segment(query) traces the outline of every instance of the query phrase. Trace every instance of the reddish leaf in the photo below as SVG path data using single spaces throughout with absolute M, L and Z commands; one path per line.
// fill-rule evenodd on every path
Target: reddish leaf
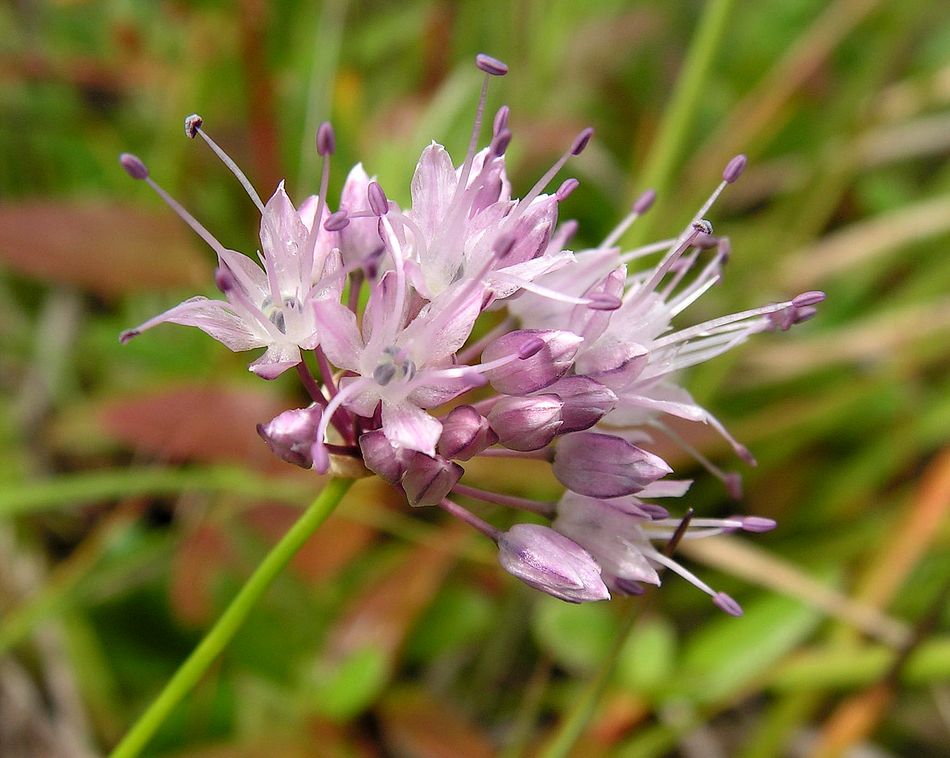
M 416 758 L 488 758 L 496 754 L 491 741 L 462 715 L 448 706 L 443 700 L 437 699 L 420 689 L 412 689 L 399 692 L 386 698 L 380 706 L 380 714 L 384 736 L 390 749 L 394 754 L 412 756 Z
M 452 523 L 445 526 L 444 549 L 438 549 L 427 546 L 418 546 L 405 553 L 400 562 L 354 599 L 332 633 L 327 648 L 331 656 L 342 658 L 355 651 L 370 647 L 380 650 L 392 660 L 396 657 L 413 625 L 432 600 L 454 562 L 453 548 L 467 535 L 463 524 Z
M 172 213 L 150 211 L 129 205 L 43 201 L 0 202 L 0 261 L 19 273 L 47 282 L 75 286 L 103 296 L 111 296 L 148 289 L 202 286 L 210 282 L 212 255 L 203 255 Z
M 212 593 L 214 580 L 221 567 L 233 561 L 234 553 L 228 538 L 213 523 L 204 523 L 193 531 L 185 535 L 178 548 L 172 565 L 169 591 L 171 605 L 177 616 L 185 623 L 196 625 L 204 624 L 211 620 L 214 610 Z
M 206 462 L 235 462 L 263 469 L 291 473 L 295 469 L 274 457 L 256 433 L 256 424 L 270 419 L 285 408 L 283 403 L 268 392 L 249 389 L 192 385 L 159 390 L 110 402 L 100 409 L 98 416 L 103 429 L 134 449 L 171 461 L 190 460 Z
M 292 563 L 293 568 L 306 579 L 315 582 L 328 578 L 355 558 L 374 539 L 375 530 L 339 516 L 332 516 L 306 543 L 295 556 Z M 255 531 L 263 534 L 275 543 L 301 515 L 301 509 L 277 504 L 262 504 L 249 510 L 242 515 Z

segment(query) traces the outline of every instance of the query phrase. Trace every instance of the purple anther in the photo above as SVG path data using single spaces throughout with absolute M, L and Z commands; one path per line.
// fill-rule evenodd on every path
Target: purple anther
M 512 132 L 506 128 L 505 127 L 493 136 L 490 146 L 490 153 L 496 157 L 500 157 L 504 155 L 507 150 L 512 138 Z
M 575 178 L 567 178 L 554 193 L 559 203 L 567 199 L 574 190 L 579 186 L 580 182 Z
M 525 360 L 532 357 L 542 350 L 546 345 L 545 340 L 540 337 L 534 336 L 530 336 L 518 349 L 518 359 Z
M 369 183 L 367 190 L 367 196 L 370 207 L 373 213 L 378 216 L 383 216 L 387 214 L 389 209 L 388 199 L 384 191 L 378 182 L 373 181 Z
M 509 233 L 503 233 L 495 240 L 492 247 L 495 254 L 500 261 L 508 256 L 518 240 L 515 234 Z
M 645 191 L 637 198 L 632 207 L 632 211 L 638 215 L 642 215 L 649 211 L 653 205 L 657 196 L 656 191 L 652 189 L 649 189 Z
M 195 138 L 203 124 L 203 118 L 197 114 L 192 114 L 184 118 L 184 134 L 191 139 Z
M 797 324 L 807 321 L 814 317 L 818 312 L 817 308 L 810 306 L 805 306 L 807 307 L 796 308 L 794 315 L 794 323 Z
M 743 609 L 735 600 L 725 593 L 719 592 L 713 596 L 713 603 L 721 610 L 730 615 L 738 617 L 743 615 Z
M 581 154 L 588 144 L 594 133 L 594 129 L 590 127 L 587 127 L 579 133 L 572 144 L 570 151 L 572 155 L 577 156 Z
M 730 258 L 732 249 L 730 239 L 727 237 L 719 237 L 718 240 L 717 251 L 721 257 L 721 262 L 724 264 L 728 262 Z
M 737 500 L 741 500 L 743 495 L 742 478 L 737 472 L 731 472 L 724 475 L 723 482 L 727 492 L 732 499 Z
M 702 250 L 710 249 L 718 246 L 719 238 L 714 235 L 707 234 L 704 232 L 699 232 L 694 238 L 692 244 L 694 247 Z
M 318 129 L 316 139 L 316 146 L 318 154 L 322 156 L 332 155 L 335 151 L 335 134 L 331 124 L 328 122 L 322 122 Z
M 738 180 L 747 164 L 747 157 L 743 154 L 738 154 L 729 161 L 724 170 L 722 176 L 724 182 L 731 184 Z
M 792 300 L 792 304 L 797 308 L 817 305 L 826 299 L 826 294 L 821 291 L 809 291 L 798 295 Z
M 508 66 L 501 61 L 484 53 L 481 53 L 476 56 L 475 61 L 477 67 L 484 72 L 493 76 L 505 76 L 508 72 Z
M 508 105 L 502 105 L 495 114 L 493 125 L 493 135 L 497 135 L 508 126 L 510 111 Z
M 130 153 L 122 153 L 119 158 L 119 162 L 122 167 L 131 178 L 138 180 L 143 180 L 147 178 L 149 174 L 148 170 L 144 163 L 136 156 Z
M 739 444 L 733 446 L 737 455 L 745 462 L 749 465 L 754 467 L 757 466 L 757 461 L 755 457 L 745 445 Z
M 638 508 L 649 516 L 653 520 L 662 520 L 670 517 L 669 511 L 661 506 L 650 503 L 639 503 Z
M 588 295 L 588 308 L 595 310 L 606 311 L 613 311 L 619 309 L 622 304 L 622 300 L 618 297 L 608 292 L 595 292 Z
M 621 577 L 616 577 L 612 583 L 613 587 L 619 592 L 633 596 L 638 596 L 644 594 L 645 589 L 639 582 Z
M 323 225 L 325 230 L 333 232 L 340 231 L 349 225 L 350 221 L 346 210 L 340 210 L 329 215 Z
M 776 528 L 777 524 L 775 520 L 768 518 L 756 516 L 732 516 L 729 520 L 736 520 L 742 523 L 741 530 L 756 533 L 762 533 L 770 531 Z
M 237 282 L 233 274 L 225 268 L 219 267 L 214 271 L 214 279 L 216 287 L 223 293 L 227 293 L 236 287 Z
M 580 225 L 575 219 L 569 219 L 561 225 L 558 231 L 558 236 L 562 239 L 564 244 L 571 240 L 576 234 Z

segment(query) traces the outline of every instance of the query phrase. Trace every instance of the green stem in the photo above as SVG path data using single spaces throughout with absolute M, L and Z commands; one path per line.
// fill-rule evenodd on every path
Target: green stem
M 566 758 L 587 727 L 609 682 L 619 656 L 637 619 L 643 611 L 644 601 L 634 598 L 626 610 L 621 625 L 610 649 L 602 661 L 596 674 L 588 683 L 572 708 L 567 720 L 560 727 L 554 741 L 547 746 L 541 754 L 542 758 Z
M 625 237 L 626 243 L 633 248 L 648 239 L 661 209 L 670 206 L 672 199 L 668 197 L 671 182 L 681 160 L 684 149 L 702 100 L 706 82 L 719 49 L 724 40 L 734 0 L 708 0 L 704 5 L 704 9 L 670 102 L 664 112 L 657 129 L 657 137 L 641 175 L 641 189 L 654 188 L 658 196 L 656 208 L 636 223 Z
M 316 530 L 332 513 L 352 484 L 352 480 L 333 479 L 277 544 L 273 547 L 235 597 L 217 622 L 172 677 L 158 696 L 136 722 L 111 754 L 111 758 L 129 758 L 138 755 L 177 704 L 186 696 L 234 636 L 255 605 L 275 578 Z

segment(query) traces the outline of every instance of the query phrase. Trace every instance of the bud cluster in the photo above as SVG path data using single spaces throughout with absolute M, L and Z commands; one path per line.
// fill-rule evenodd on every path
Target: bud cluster
M 742 530 L 762 533 L 775 525 L 765 518 L 692 519 L 687 527 L 650 499 L 683 496 L 690 482 L 666 479 L 673 469 L 648 449 L 647 427 L 679 440 L 663 421 L 668 416 L 709 424 L 746 460 L 749 452 L 677 383 L 679 371 L 725 352 L 760 331 L 784 330 L 813 316 L 824 295 L 816 292 L 677 329 L 672 321 L 720 280 L 731 248 L 704 217 L 721 191 L 740 177 L 746 157 L 731 159 L 711 197 L 676 237 L 629 251 L 617 244 L 631 224 L 652 206 L 656 193 L 645 191 L 601 245 L 576 252 L 567 248 L 577 222 L 558 223 L 559 206 L 579 185 L 572 177 L 547 194 L 556 176 L 592 139 L 593 129 L 581 131 L 556 162 L 522 198 L 513 197 L 503 158 L 512 137 L 507 106 L 498 109 L 487 148 L 477 150 L 489 79 L 508 73 L 506 64 L 482 54 L 475 61 L 485 76 L 469 150 L 458 167 L 440 144 L 424 148 L 411 184 L 411 204 L 402 209 L 358 163 L 348 174 L 337 209 L 331 211 L 326 198 L 330 161 L 337 143 L 329 123 L 319 128 L 315 147 L 323 162 L 320 192 L 295 207 L 281 184 L 265 205 L 241 170 L 205 132 L 199 115 L 185 119 L 186 136 L 200 136 L 234 173 L 262 214 L 260 264 L 223 246 L 152 179 L 142 160 L 124 153 L 120 163 L 133 178 L 147 182 L 208 244 L 218 257 L 215 282 L 225 299 L 191 298 L 122 335 L 123 342 L 163 322 L 196 326 L 234 351 L 265 348 L 249 369 L 267 380 L 294 368 L 312 398 L 310 407 L 286 411 L 257 430 L 280 458 L 318 473 L 351 473 L 357 463 L 400 489 L 411 506 L 438 506 L 471 524 L 497 543 L 501 567 L 533 587 L 570 602 L 605 599 L 613 592 L 637 594 L 669 568 L 692 582 L 728 613 L 741 613 L 739 606 L 681 566 L 654 543 Z M 536 458 L 547 461 L 566 491 L 555 504 L 486 491 L 462 482 L 466 463 L 477 457 Z M 548 519 L 548 525 L 520 524 L 503 533 L 456 502 L 461 497 L 528 510 Z M 722 471 L 683 443 L 731 491 L 739 489 L 738 475 Z M 503 310 L 508 316 L 487 332 L 480 324 L 481 314 Z M 657 254 L 654 265 L 633 271 L 629 264 Z

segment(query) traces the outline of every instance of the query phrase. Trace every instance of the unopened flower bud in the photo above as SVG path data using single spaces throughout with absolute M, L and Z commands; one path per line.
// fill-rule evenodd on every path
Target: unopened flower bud
M 360 436 L 359 443 L 365 466 L 390 484 L 398 484 L 406 469 L 406 462 L 411 454 L 399 447 L 392 444 L 382 431 L 378 430 L 364 433 Z
M 592 432 L 580 432 L 567 435 L 560 440 L 555 451 L 553 471 L 558 480 L 572 491 L 595 498 L 610 498 L 624 496 L 638 491 L 652 482 L 672 472 L 671 468 L 659 457 L 638 447 L 618 436 Z
M 496 433 L 490 428 L 488 420 L 471 406 L 463 405 L 453 409 L 442 422 L 442 432 L 437 447 L 438 453 L 447 459 L 468 460 L 496 442 L 498 438 Z
M 280 414 L 266 424 L 257 424 L 257 432 L 275 455 L 285 461 L 306 469 L 313 467 L 311 448 L 316 438 L 316 433 L 323 411 L 319 405 L 313 403 L 308 408 L 289 410 Z
M 411 506 L 431 506 L 437 504 L 446 497 L 459 480 L 464 472 L 461 466 L 438 456 L 432 457 L 416 451 L 409 459 L 401 483 Z
M 561 412 L 562 402 L 557 396 L 544 394 L 530 397 L 504 396 L 493 405 L 488 415 L 488 421 L 501 444 L 513 450 L 528 451 L 541 449 L 551 442 L 561 426 Z
M 601 577 L 601 568 L 590 554 L 576 543 L 548 527 L 534 524 L 517 524 L 498 539 L 500 565 L 508 572 L 530 586 L 562 600 L 577 603 L 609 599 L 609 592 Z
M 617 395 L 605 386 L 587 376 L 568 376 L 557 381 L 545 389 L 545 394 L 554 394 L 562 400 L 561 416 L 562 424 L 557 434 L 565 434 L 589 429 L 613 408 L 617 401 Z
M 517 356 L 512 360 L 486 372 L 489 382 L 500 393 L 512 395 L 523 395 L 543 388 L 565 374 L 570 368 L 582 338 L 570 332 L 557 330 L 537 330 L 526 329 L 513 331 L 493 341 L 483 352 L 482 360 L 487 363 L 509 356 Z M 539 338 L 544 345 L 538 346 Z

